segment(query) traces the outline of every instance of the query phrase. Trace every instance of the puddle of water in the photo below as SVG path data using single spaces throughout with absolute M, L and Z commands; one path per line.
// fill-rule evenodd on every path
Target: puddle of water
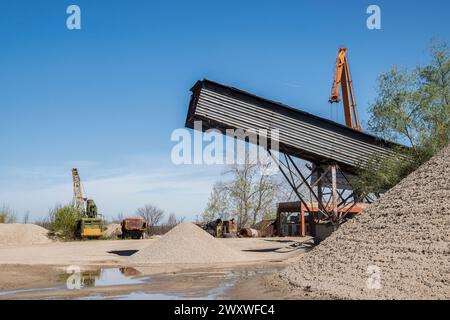
M 82 300 L 213 300 L 222 297 L 226 290 L 234 286 L 239 277 L 240 273 L 229 272 L 225 272 L 221 274 L 225 281 L 222 281 L 218 287 L 207 290 L 203 290 L 189 293 L 160 293 L 137 291 L 115 296 L 97 294 L 78 298 Z
M 93 286 L 98 287 L 104 286 L 123 285 L 140 284 L 145 282 L 149 278 L 134 278 L 127 276 L 119 269 L 102 269 L 99 277 L 95 279 Z
M 124 295 L 112 296 L 107 296 L 97 295 L 80 298 L 82 300 L 110 300 L 108 299 L 115 300 L 176 300 L 185 299 L 184 297 L 176 295 L 157 293 L 136 292 L 132 292 Z
M 140 272 L 133 268 L 107 268 L 91 271 L 84 271 L 78 274 L 73 274 L 65 273 L 60 275 L 60 281 L 66 283 L 70 276 L 72 282 L 76 282 L 78 281 L 81 288 L 94 287 L 114 286 L 119 285 L 127 285 L 140 284 L 148 281 L 149 277 L 144 277 L 136 278 L 136 276 L 140 275 Z
M 43 288 L 27 289 L 23 289 L 4 291 L 0 291 L 0 296 L 12 295 L 16 294 L 25 293 L 29 293 L 45 291 L 51 291 L 59 288 L 55 287 L 51 287 L 49 288 Z M 62 288 L 61 286 L 60 288 Z
M 239 280 L 246 279 L 262 272 L 261 271 L 247 270 L 233 271 L 229 270 L 210 274 L 206 273 L 202 276 L 208 277 L 221 278 L 218 286 L 210 289 L 201 290 L 193 292 L 166 292 L 162 293 L 156 292 L 132 291 L 128 293 L 113 295 L 105 295 L 97 293 L 90 294 L 76 298 L 82 300 L 107 300 L 111 299 L 118 300 L 177 300 L 181 299 L 194 300 L 200 299 L 205 300 L 211 300 L 221 298 L 226 298 L 226 291 L 236 285 Z M 98 287 L 130 285 L 149 283 L 150 277 L 138 277 L 142 274 L 134 268 L 106 268 L 102 269 L 82 272 L 78 274 L 76 280 L 82 289 L 90 287 Z M 65 273 L 60 275 L 60 285 L 50 288 L 41 288 L 20 290 L 0 291 L 0 296 L 13 295 L 17 294 L 63 290 L 69 290 L 66 284 L 70 277 L 75 275 Z M 45 299 L 58 299 L 50 295 Z M 264 273 L 268 271 L 262 271 Z
M 137 291 L 121 295 L 112 296 L 100 295 L 93 295 L 80 298 L 82 300 L 213 300 L 219 298 L 226 290 L 234 285 L 233 281 L 220 284 L 222 285 L 217 288 L 215 288 L 208 290 L 198 292 L 194 292 L 190 294 L 174 293 L 164 294 L 166 293 L 154 293 Z
M 80 288 L 112 286 L 121 285 L 126 285 L 141 284 L 149 281 L 149 277 L 145 277 L 135 278 L 141 273 L 132 268 L 107 268 L 91 271 L 84 271 L 78 274 L 74 274 L 64 273 L 60 275 L 59 280 L 62 284 L 57 286 L 46 288 L 40 288 L 24 289 L 0 291 L 0 296 L 14 295 L 16 294 L 31 293 L 47 291 L 51 291 L 68 289 L 66 284 L 69 277 L 76 275 L 71 281 L 79 282 Z

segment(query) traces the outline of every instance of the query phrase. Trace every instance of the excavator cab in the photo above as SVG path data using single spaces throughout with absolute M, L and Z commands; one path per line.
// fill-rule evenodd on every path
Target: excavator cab
M 97 207 L 94 200 L 90 199 L 87 199 L 86 204 L 86 213 L 87 217 L 92 218 L 96 218 L 98 213 Z
M 102 236 L 103 224 L 103 220 L 100 218 L 98 218 L 98 212 L 97 207 L 94 200 L 90 199 L 86 199 L 86 210 L 85 217 L 80 220 L 80 234 L 81 238 L 98 238 Z

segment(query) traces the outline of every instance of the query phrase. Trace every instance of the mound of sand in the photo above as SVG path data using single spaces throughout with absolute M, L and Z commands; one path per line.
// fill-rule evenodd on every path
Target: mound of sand
M 112 223 L 110 224 L 108 224 L 102 234 L 103 234 L 104 237 L 111 239 L 116 239 L 120 236 L 122 235 L 122 229 L 120 224 Z
M 182 223 L 171 230 L 162 237 L 130 257 L 130 263 L 137 263 L 184 264 L 194 264 L 198 263 L 203 264 L 212 263 L 235 262 L 247 260 L 239 251 L 227 246 L 197 226 L 191 223 Z
M 450 146 L 449 146 L 401 182 L 363 212 L 361 216 L 346 223 L 332 235 L 311 251 L 300 257 L 279 275 L 285 280 L 289 287 L 311 291 L 310 295 L 330 295 L 338 298 L 431 299 L 450 299 Z
M 52 242 L 47 236 L 48 232 L 46 229 L 34 224 L 15 224 L 0 224 L 0 245 L 8 246 L 11 245 L 27 245 L 47 243 Z

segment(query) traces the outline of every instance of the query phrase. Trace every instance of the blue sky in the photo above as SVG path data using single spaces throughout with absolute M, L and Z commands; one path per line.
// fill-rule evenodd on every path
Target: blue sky
M 191 87 L 197 79 L 207 78 L 241 88 L 327 118 L 342 121 L 342 114 L 338 118 L 327 102 L 338 46 L 347 46 L 360 118 L 367 121 L 367 107 L 375 97 L 376 76 L 394 65 L 413 67 L 428 60 L 427 48 L 433 35 L 449 41 L 450 28 L 447 19 L 450 3 L 443 0 L 413 1 L 186 1 L 50 0 L 41 1 L 1 0 L 0 6 L 0 204 L 7 204 L 21 214 L 28 210 L 34 218 L 44 216 L 55 203 L 66 203 L 72 199 L 70 168 L 77 165 L 89 196 L 95 199 L 101 211 L 107 216 L 114 216 L 118 213 L 132 214 L 136 208 L 146 203 L 156 204 L 167 211 L 192 218 L 204 208 L 212 185 L 220 177 L 221 167 L 201 166 L 173 166 L 170 160 L 170 152 L 174 144 L 170 139 L 171 131 L 184 125 Z M 69 31 L 66 27 L 66 9 L 71 3 L 81 7 L 82 30 Z M 366 29 L 366 8 L 371 4 L 380 5 L 382 12 L 382 30 Z

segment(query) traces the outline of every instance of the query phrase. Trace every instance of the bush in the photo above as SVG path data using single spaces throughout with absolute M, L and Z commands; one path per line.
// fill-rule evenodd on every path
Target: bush
M 82 214 L 80 210 L 70 205 L 64 206 L 57 206 L 51 211 L 49 216 L 50 224 L 50 229 L 55 232 L 59 233 L 63 238 L 68 239 L 72 239 L 76 238 L 77 227 L 78 223 L 82 216 Z
M 390 189 L 397 184 L 404 178 L 419 167 L 422 163 L 428 159 L 424 154 L 416 154 L 412 151 L 397 149 L 395 154 L 389 157 L 379 157 L 375 156 L 357 171 L 357 176 L 351 182 L 357 195 L 367 195 L 372 193 L 376 194 L 383 193 Z
M 35 219 L 34 224 L 44 228 L 44 229 L 51 230 L 52 230 L 53 222 L 52 222 L 47 218 L 42 218 L 37 220 L 36 221 Z
M 9 207 L 5 205 L 3 205 L 0 209 L 0 223 L 14 223 L 17 221 L 17 217 L 15 212 Z

